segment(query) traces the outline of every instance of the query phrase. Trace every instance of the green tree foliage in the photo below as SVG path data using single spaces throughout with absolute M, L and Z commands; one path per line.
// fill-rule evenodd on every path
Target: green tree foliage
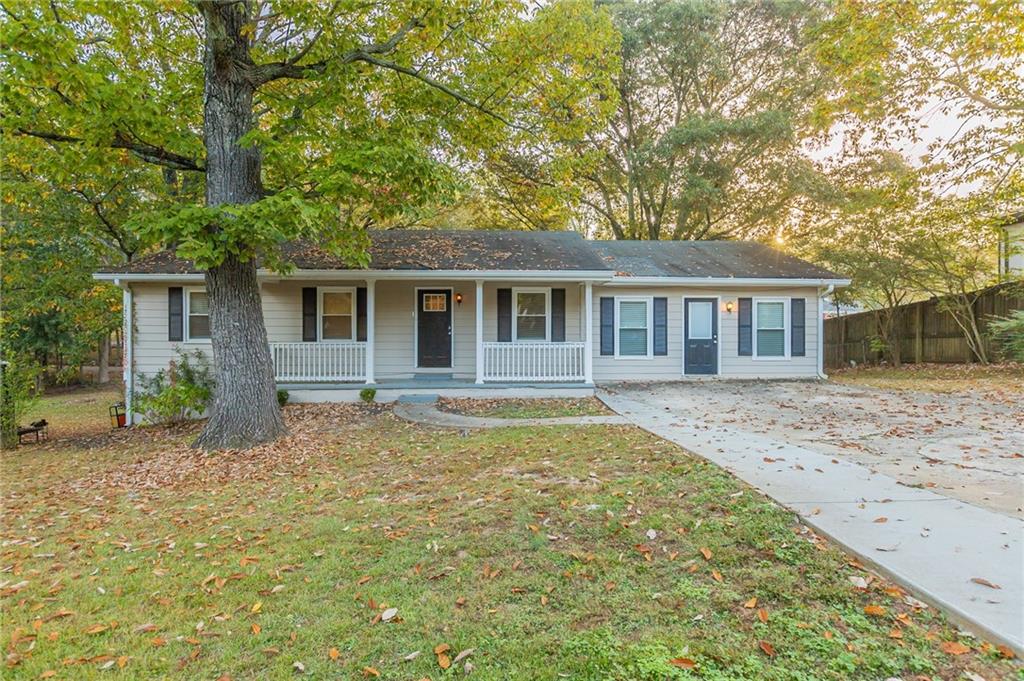
M 531 228 L 561 227 L 574 216 L 583 227 L 597 225 L 601 235 L 632 239 L 703 239 L 757 235 L 772 231 L 794 197 L 815 189 L 820 177 L 801 146 L 814 132 L 813 108 L 828 84 L 810 48 L 810 31 L 821 21 L 822 8 L 815 2 L 715 2 L 707 0 L 658 0 L 651 2 L 610 2 L 614 20 L 622 35 L 621 70 L 616 76 L 616 112 L 609 124 L 589 130 L 583 144 L 572 143 L 572 156 L 535 145 L 512 149 L 490 160 L 483 181 L 490 196 L 514 219 Z
M 211 418 L 199 441 L 205 446 L 247 446 L 283 434 L 258 296 L 256 261 L 281 272 L 290 268 L 279 246 L 303 238 L 355 264 L 366 263 L 366 227 L 398 219 L 426 204 L 453 197 L 460 170 L 503 147 L 524 141 L 581 137 L 610 95 L 609 71 L 615 62 L 615 32 L 605 14 L 583 0 L 561 0 L 539 9 L 518 0 L 430 0 L 408 3 L 217 2 L 105 3 L 39 0 L 3 7 L 3 134 L 33 142 L 34 175 L 51 178 L 71 160 L 85 175 L 147 164 L 188 178 L 167 184 L 188 189 L 178 194 L 162 189 L 124 224 L 142 243 L 172 247 L 207 271 L 217 383 Z
M 827 208 L 803 215 L 807 223 L 795 236 L 807 256 L 852 279 L 851 286 L 840 289 L 834 294 L 838 301 L 857 302 L 877 311 L 879 339 L 888 359 L 898 366 L 902 360 L 898 338 L 900 306 L 914 299 L 917 293 L 914 286 L 913 267 L 916 235 L 908 226 L 925 195 L 918 173 L 895 153 L 881 153 L 846 165 L 833 176 L 835 192 Z
M 17 354 L 5 346 L 0 351 L 0 412 L 0 449 L 11 449 L 16 447 L 19 441 L 17 430 L 23 418 L 34 405 L 38 398 L 37 381 L 39 367 L 26 356 Z
M 958 183 L 976 181 L 995 186 L 1012 185 L 1018 198 L 1024 191 L 1024 177 L 1021 167 L 1024 145 L 1024 16 L 1019 3 L 1002 0 L 919 0 L 914 2 L 842 0 L 833 4 L 834 14 L 821 27 L 816 49 L 819 56 L 838 82 L 818 111 L 827 122 L 842 121 L 884 143 L 919 136 L 921 112 L 934 109 L 956 116 L 963 124 L 952 138 L 935 141 L 926 159 L 948 174 L 947 181 Z

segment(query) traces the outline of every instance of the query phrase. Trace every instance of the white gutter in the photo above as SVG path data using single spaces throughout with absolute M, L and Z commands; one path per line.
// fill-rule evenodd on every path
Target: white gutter
M 261 268 L 257 274 L 263 281 L 298 280 L 487 280 L 507 281 L 516 280 L 599 282 L 609 286 L 649 286 L 653 285 L 722 287 L 767 286 L 848 286 L 850 279 L 691 277 L 638 277 L 617 275 L 609 271 L 542 270 L 534 271 L 487 270 L 298 270 L 285 276 Z M 150 282 L 191 282 L 204 280 L 203 273 L 95 273 L 92 278 L 103 281 Z
M 297 270 L 287 275 L 283 275 L 261 268 L 256 274 L 263 281 L 296 280 L 473 280 L 479 279 L 505 281 L 515 280 L 562 281 L 610 281 L 614 275 L 611 271 L 554 270 L 520 271 L 498 270 Z M 100 281 L 173 282 L 204 281 L 203 273 L 94 273 L 93 278 Z
M 824 371 L 824 349 L 825 345 L 824 332 L 824 319 L 823 315 L 824 311 L 823 302 L 835 289 L 835 285 L 828 285 L 823 292 L 819 288 L 817 304 L 817 373 L 819 378 L 824 379 L 828 378 Z
M 641 277 L 621 276 L 615 276 L 608 286 L 655 285 L 674 285 L 724 287 L 763 286 L 783 286 L 787 287 L 796 286 L 847 286 L 852 282 L 848 279 L 790 278 L 779 277 L 775 278 L 704 277 L 668 277 L 646 276 Z

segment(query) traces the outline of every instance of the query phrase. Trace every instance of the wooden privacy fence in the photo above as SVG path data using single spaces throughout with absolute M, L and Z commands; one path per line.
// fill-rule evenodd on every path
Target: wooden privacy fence
M 939 300 L 934 298 L 900 306 L 896 324 L 901 360 L 908 363 L 932 362 L 941 363 L 967 363 L 976 359 L 970 350 L 964 335 L 952 314 L 941 309 Z M 881 336 L 878 311 L 869 311 L 826 319 L 824 323 L 825 339 L 824 362 L 827 369 L 848 366 L 850 362 L 867 363 L 881 361 L 884 353 L 872 349 L 872 340 Z M 989 358 L 996 358 L 998 350 L 986 332 L 990 318 L 1006 316 L 1012 311 L 1024 309 L 1024 288 L 1020 284 L 1005 283 L 983 290 L 975 303 L 974 311 L 984 336 Z

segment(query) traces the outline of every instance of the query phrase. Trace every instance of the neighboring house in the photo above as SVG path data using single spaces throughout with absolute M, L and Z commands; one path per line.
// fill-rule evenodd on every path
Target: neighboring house
M 999 268 L 999 274 L 1001 278 L 1024 276 L 1024 212 L 1020 212 L 1010 218 L 1008 222 L 1003 225 L 998 254 Z
M 673 380 L 694 376 L 742 378 L 812 378 L 822 375 L 821 302 L 834 288 L 850 283 L 833 273 L 755 242 L 587 241 L 574 232 L 391 230 L 371 232 L 371 262 L 368 269 L 353 269 L 315 247 L 292 245 L 285 250 L 297 269 L 284 276 L 260 269 L 263 310 L 277 380 L 298 402 L 352 399 L 366 384 L 384 391 L 456 391 L 482 387 L 562 389 L 578 393 L 607 382 Z M 176 348 L 210 348 L 210 323 L 203 274 L 167 251 L 94 275 L 123 287 L 126 325 L 126 383 L 129 401 L 136 376 L 166 368 Z

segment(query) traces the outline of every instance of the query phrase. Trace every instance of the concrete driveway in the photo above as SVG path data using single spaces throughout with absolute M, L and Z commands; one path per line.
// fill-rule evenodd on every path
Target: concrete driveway
M 609 386 L 598 394 L 609 406 L 639 426 L 720 465 L 800 515 L 803 521 L 828 535 L 927 602 L 940 607 L 970 629 L 1024 653 L 1024 522 L 1020 521 L 1024 483 L 1024 414 L 1016 401 L 989 394 L 932 394 L 862 388 L 823 382 L 765 382 L 689 381 L 671 384 Z
M 806 447 L 872 468 L 910 486 L 916 486 L 1010 516 L 1024 518 L 1024 395 L 991 391 L 943 394 L 905 391 L 889 391 L 824 382 L 708 381 L 628 387 L 628 392 L 679 415 L 711 425 L 730 427 Z

